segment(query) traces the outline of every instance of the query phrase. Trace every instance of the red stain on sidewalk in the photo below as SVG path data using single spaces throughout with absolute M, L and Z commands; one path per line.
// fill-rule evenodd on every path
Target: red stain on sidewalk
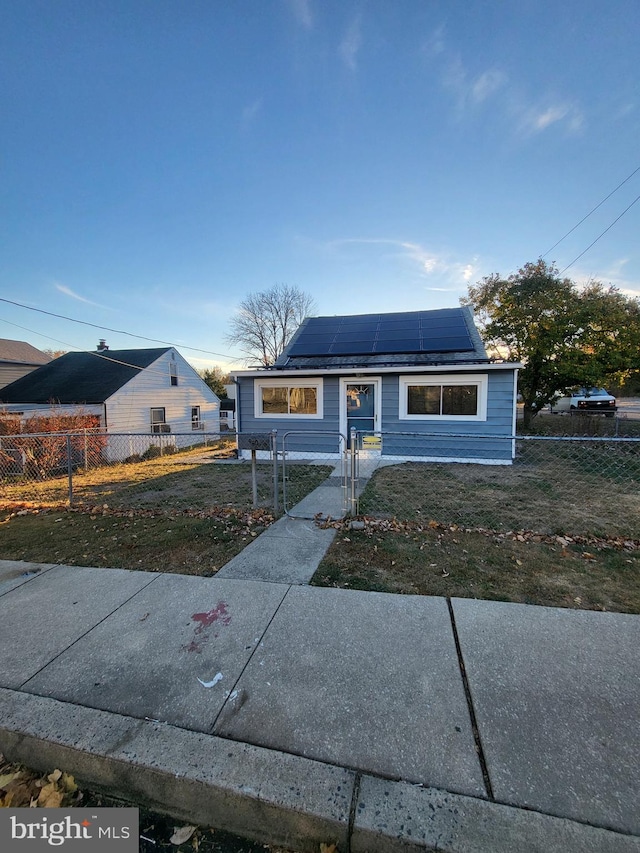
M 208 611 L 200 613 L 193 614 L 191 618 L 194 622 L 199 623 L 194 632 L 194 637 L 188 645 L 182 647 L 184 650 L 192 652 L 201 652 L 203 644 L 209 639 L 210 634 L 206 630 L 216 623 L 226 626 L 230 624 L 231 618 L 226 601 L 220 601 L 215 607 Z M 217 638 L 219 634 L 215 633 L 213 637 Z

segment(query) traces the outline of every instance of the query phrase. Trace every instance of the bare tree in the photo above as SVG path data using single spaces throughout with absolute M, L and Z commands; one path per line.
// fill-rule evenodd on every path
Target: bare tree
M 316 307 L 313 298 L 294 286 L 279 284 L 266 291 L 250 294 L 241 302 L 236 314 L 232 319 L 230 331 L 226 338 L 227 343 L 238 345 L 246 354 L 248 361 L 257 359 L 263 367 L 269 366 L 275 362 L 305 317 L 315 313 Z

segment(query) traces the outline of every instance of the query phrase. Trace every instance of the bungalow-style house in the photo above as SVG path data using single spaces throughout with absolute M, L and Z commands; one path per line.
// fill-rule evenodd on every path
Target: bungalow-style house
M 32 415 L 67 414 L 97 415 L 102 426 L 109 435 L 135 433 L 162 436 L 162 441 L 182 446 L 199 443 L 205 432 L 218 433 L 220 428 L 219 413 L 219 398 L 206 384 L 191 365 L 172 347 L 148 349 L 110 350 L 102 343 L 96 352 L 70 352 L 52 361 L 0 390 L 0 409 L 26 420 Z M 114 460 L 132 455 L 125 442 L 109 440 L 107 458 Z M 138 441 L 135 452 L 141 452 Z
M 49 356 L 26 342 L 6 339 L 0 339 L 0 389 L 52 360 Z
M 515 433 L 517 369 L 522 365 L 489 359 L 468 307 L 438 310 L 347 316 L 312 317 L 305 319 L 278 360 L 270 368 L 240 371 L 233 374 L 238 387 L 237 433 L 267 433 L 277 429 L 279 445 L 286 433 L 285 446 L 289 454 L 301 457 L 331 453 L 337 446 L 335 434 L 342 435 L 341 446 L 350 441 L 351 430 L 355 427 L 360 448 L 386 459 L 511 464 L 514 448 L 510 437 Z M 240 453 L 246 457 L 251 451 L 241 449 L 248 443 L 240 440 Z

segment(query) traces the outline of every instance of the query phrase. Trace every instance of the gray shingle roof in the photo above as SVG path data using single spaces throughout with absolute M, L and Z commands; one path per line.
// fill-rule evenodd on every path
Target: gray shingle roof
M 99 353 L 91 352 L 72 352 L 51 361 L 27 375 L 0 389 L 0 403 L 48 403 L 53 401 L 63 404 L 95 404 L 104 402 L 143 369 L 149 366 L 171 348 L 111 350 Z
M 30 344 L 26 342 L 7 339 L 0 339 L 0 362 L 5 362 L 28 365 L 43 365 L 51 361 L 50 356 L 34 347 Z

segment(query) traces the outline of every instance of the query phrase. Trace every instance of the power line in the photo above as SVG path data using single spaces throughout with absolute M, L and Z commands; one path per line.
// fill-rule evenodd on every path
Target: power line
M 42 335 L 36 331 L 2 318 L 0 318 L 0 322 L 6 323 L 27 332 L 47 338 L 47 339 L 71 348 L 71 349 L 91 355 L 113 363 L 128 367 L 139 371 L 146 370 L 150 373 L 157 373 L 164 376 L 166 372 L 158 368 L 154 368 L 150 365 L 145 368 L 140 366 L 117 359 L 112 356 L 107 354 L 110 350 L 102 351 L 86 351 L 79 348 L 73 344 L 46 335 Z M 169 346 L 175 346 L 169 343 Z
M 152 338 L 125 331 L 99 325 L 69 317 L 37 308 L 4 298 L 0 297 L 0 301 L 23 308 L 60 319 L 80 324 L 101 330 L 136 338 L 138 339 L 161 344 L 178 348 L 178 346 L 172 342 Z M 240 361 L 225 354 L 185 345 L 180 345 L 180 349 L 186 349 L 211 355 L 224 358 L 232 363 Z
M 613 190 L 590 211 L 543 255 L 540 257 L 544 258 L 566 238 L 572 233 L 619 189 L 636 174 L 640 169 L 640 165 L 629 175 Z
M 599 241 L 601 237 L 609 231 L 628 211 L 632 207 L 640 200 L 640 194 L 634 200 L 599 236 L 568 265 L 558 273 L 561 275 L 586 253 L 593 245 Z

